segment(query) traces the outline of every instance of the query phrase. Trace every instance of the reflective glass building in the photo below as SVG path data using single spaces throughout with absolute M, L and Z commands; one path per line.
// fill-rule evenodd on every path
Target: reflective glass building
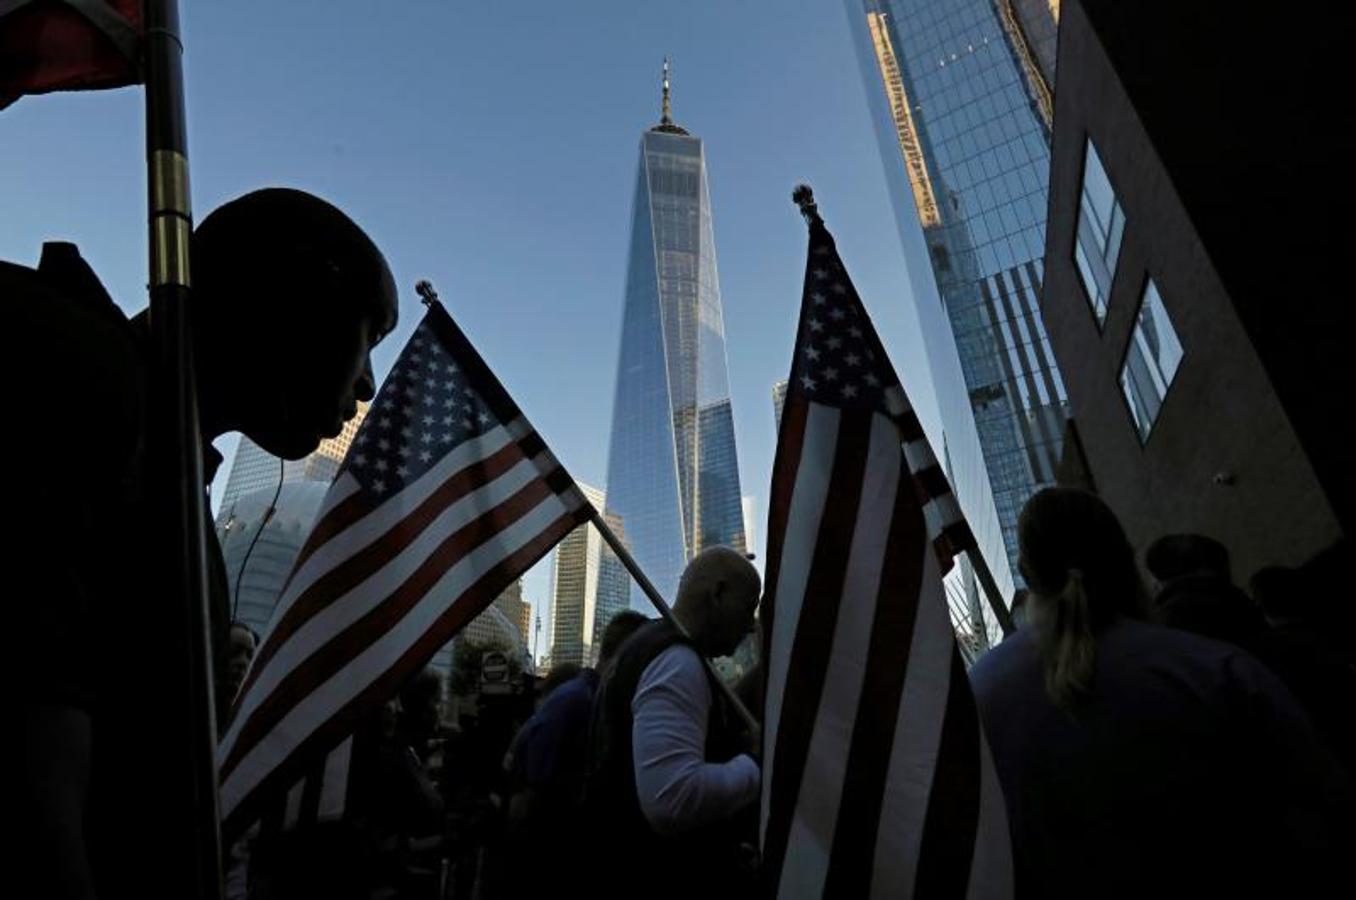
M 322 506 L 329 485 L 313 479 L 298 479 L 284 484 L 271 514 L 267 511 L 277 489 L 275 473 L 273 484 L 236 497 L 216 529 L 225 565 L 233 616 L 261 636 L 265 634 L 292 570 Z M 450 671 L 455 642 L 463 639 L 506 646 L 526 657 L 530 624 L 530 606 L 521 599 L 521 580 L 516 580 L 449 644 L 440 649 L 429 664 L 445 675 Z M 273 462 L 276 474 L 277 457 L 269 457 Z
M 727 375 L 723 321 L 702 141 L 671 122 L 666 73 L 663 120 L 642 136 L 636 185 L 606 488 L 606 511 L 620 526 L 622 538 L 666 600 L 673 598 L 682 569 L 691 556 L 708 546 L 727 545 L 745 551 L 740 488 Z M 609 551 L 604 558 L 598 615 L 606 615 L 616 599 L 610 592 L 629 591 L 630 606 L 652 614 L 650 602 L 617 571 L 618 562 Z
M 283 485 L 271 515 L 268 511 L 276 489 L 277 457 L 272 457 L 274 482 L 233 499 L 217 528 L 232 601 L 233 617 L 247 624 L 260 635 L 264 634 L 295 562 L 320 510 L 328 485 L 316 481 L 298 480 Z
M 238 499 L 254 491 L 277 488 L 280 475 L 284 484 L 300 481 L 318 482 L 327 484 L 333 480 L 368 410 L 368 402 L 359 402 L 355 416 L 345 424 L 339 435 L 322 441 L 315 451 L 300 460 L 282 460 L 269 453 L 242 434 L 237 447 L 223 494 L 218 519 L 219 525 L 226 520 Z
M 590 522 L 577 527 L 556 546 L 552 554 L 550 617 L 550 658 L 552 666 L 561 664 L 596 665 L 598 645 L 606 620 L 598 616 L 599 572 L 603 543 L 600 533 Z M 601 510 L 606 501 L 603 492 L 581 482 L 576 483 L 590 503 Z
M 1054 482 L 1069 405 L 1039 312 L 1048 176 L 1054 38 L 1058 13 L 1057 0 L 846 0 L 910 273 L 912 291 L 932 370 L 945 440 L 942 448 L 960 500 L 1003 593 L 1011 597 L 1017 548 L 1016 519 L 1024 502 L 1037 488 Z

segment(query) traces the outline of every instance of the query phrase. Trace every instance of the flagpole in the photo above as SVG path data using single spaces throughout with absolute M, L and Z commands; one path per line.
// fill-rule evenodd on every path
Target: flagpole
M 691 636 L 674 615 L 671 609 L 620 540 L 606 523 L 598 509 L 590 504 L 591 512 L 590 521 L 598 529 L 604 540 L 623 564 L 663 619 L 676 629 L 683 638 L 691 641 Z M 702 656 L 702 661 L 709 674 L 751 733 L 757 735 L 760 727 L 756 719 L 718 674 L 709 659 Z
M 977 547 L 965 551 L 974 569 L 979 582 L 985 593 L 992 611 L 1005 636 L 1014 633 L 1015 627 L 1010 612 L 1004 602 L 997 584 L 983 555 Z M 800 210 L 808 225 L 823 224 L 812 190 L 808 185 L 800 184 L 793 189 L 792 199 Z M 956 497 L 954 486 L 950 486 L 952 495 Z M 950 481 L 943 471 L 942 475 L 947 478 L 948 486 Z
M 992 611 L 1005 636 L 1012 634 L 1016 629 L 1010 611 L 1003 601 L 1000 590 L 982 553 L 976 548 L 965 552 L 987 597 Z
M 163 653 L 162 699 L 176 738 L 176 747 L 147 748 L 160 758 L 160 783 L 147 787 L 163 796 L 156 803 L 165 818 L 158 833 L 146 837 L 157 849 L 154 871 L 148 871 L 147 893 L 216 900 L 222 896 L 221 856 L 215 752 L 216 733 L 206 554 L 206 505 L 203 487 L 203 458 L 189 320 L 191 207 L 189 191 L 180 27 L 177 0 L 146 0 L 144 48 L 150 263 L 150 322 L 153 352 L 151 385 L 153 434 L 150 439 L 156 530 L 152 536 L 163 573 L 159 582 L 157 614 L 163 617 L 164 645 L 150 650 Z
M 675 628 L 682 637 L 691 641 L 691 637 L 685 628 L 674 616 L 668 605 L 623 544 L 607 524 L 597 508 L 586 500 L 590 510 L 590 521 L 598 530 L 605 541 L 617 556 L 657 610 L 662 618 Z M 702 657 L 706 669 L 739 716 L 752 733 L 758 734 L 759 726 L 756 719 L 715 671 L 710 661 Z M 418 281 L 415 286 L 416 292 L 425 306 L 430 308 L 435 304 L 441 305 L 441 300 L 430 281 L 424 279 Z

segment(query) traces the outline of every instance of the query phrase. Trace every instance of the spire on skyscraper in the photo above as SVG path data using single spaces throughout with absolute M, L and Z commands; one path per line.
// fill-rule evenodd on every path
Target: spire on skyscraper
M 663 66 L 662 85 L 662 113 L 661 124 L 672 124 L 671 111 L 670 80 L 670 65 L 668 57 L 665 57 Z
M 687 131 L 674 123 L 672 119 L 671 100 L 670 67 L 669 57 L 665 56 L 662 73 L 662 94 L 661 123 L 650 130 L 654 131 L 687 135 Z

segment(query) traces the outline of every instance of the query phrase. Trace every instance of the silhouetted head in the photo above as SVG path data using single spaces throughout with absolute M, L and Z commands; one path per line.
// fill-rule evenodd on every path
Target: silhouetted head
M 606 666 L 629 637 L 641 627 L 653 620 L 639 612 L 632 610 L 623 610 L 615 615 L 605 627 L 600 643 L 597 667 L 600 670 Z
M 541 678 L 536 687 L 536 698 L 538 702 L 542 701 L 558 688 L 577 677 L 584 669 L 577 663 L 560 663 L 553 666 L 547 674 Z
M 389 267 L 377 247 L 351 219 L 331 204 L 301 191 L 273 188 L 249 193 L 216 209 L 199 224 L 192 236 L 193 325 L 203 429 L 209 437 L 239 429 L 270 453 L 294 460 L 307 455 L 323 438 L 335 436 L 355 413 L 359 401 L 370 400 L 376 393 L 369 352 L 397 323 L 396 289 Z
M 752 628 L 760 594 L 761 582 L 756 570 L 744 555 L 729 547 L 714 547 L 703 551 L 690 562 L 681 578 L 673 612 L 704 656 L 722 656 L 732 653 Z
M 1210 576 L 1231 580 L 1229 552 L 1224 545 L 1210 537 L 1198 534 L 1174 534 L 1161 537 L 1150 545 L 1145 554 L 1145 567 L 1160 584 L 1179 578 L 1194 576 Z
M 254 631 L 245 623 L 237 621 L 231 623 L 227 647 L 226 676 L 228 696 L 234 698 L 243 684 L 251 662 L 257 649 L 258 639 Z
M 400 728 L 412 743 L 429 740 L 436 732 L 440 717 L 443 695 L 443 681 L 438 672 L 430 667 L 415 674 L 400 692 Z
M 1143 616 L 1143 590 L 1131 547 L 1113 511 L 1097 496 L 1083 491 L 1064 488 L 1048 488 L 1035 493 L 1019 516 L 1019 567 L 1028 584 L 1027 619 L 1034 627 L 1044 666 L 1047 692 L 1056 704 L 1068 710 L 1091 689 L 1095 660 L 1095 635 L 1118 616 L 1139 617 Z

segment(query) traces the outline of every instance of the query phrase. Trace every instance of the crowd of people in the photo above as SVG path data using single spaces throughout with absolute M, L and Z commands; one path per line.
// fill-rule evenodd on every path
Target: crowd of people
M 1349 700 L 1356 695 L 1356 656 L 1344 638 L 1353 624 L 1342 586 L 1342 544 L 1299 568 L 1260 570 L 1245 593 L 1232 582 L 1228 550 L 1203 534 L 1166 535 L 1137 556 L 1112 511 L 1094 494 L 1052 487 L 1030 499 L 1019 522 L 1020 568 L 1026 585 L 1017 630 L 975 664 L 970 678 L 1008 808 L 1020 897 L 1144 896 L 1168 891 L 1278 895 L 1326 882 L 1353 836 L 1353 726 Z M 649 896 L 750 896 L 757 891 L 757 801 L 760 782 L 758 737 L 743 726 L 703 659 L 731 653 L 752 627 L 761 586 L 753 566 L 732 550 L 713 549 L 698 556 L 684 575 L 674 612 L 686 635 L 667 622 L 627 610 L 606 625 L 595 667 L 560 666 L 536 682 L 533 698 L 482 697 L 480 714 L 457 730 L 439 730 L 440 679 L 426 670 L 387 709 L 344 835 L 312 854 L 291 846 L 263 861 L 287 859 L 296 880 L 240 879 L 238 898 L 306 897 L 326 877 L 327 896 L 508 899 L 567 889 L 588 896 L 628 896 L 643 883 Z M 734 694 L 756 700 L 757 671 Z M 349 848 L 346 866 L 336 869 L 335 841 Z
M 1028 588 L 1018 631 L 975 663 L 970 678 L 1007 804 L 1020 895 L 1035 897 L 1190 895 L 1207 896 L 1303 896 L 1330 883 L 1342 864 L 1336 852 L 1353 845 L 1352 698 L 1356 696 L 1356 656 L 1352 649 L 1350 592 L 1338 565 L 1348 548 L 1338 544 L 1297 570 L 1267 569 L 1253 579 L 1251 598 L 1232 584 L 1226 548 L 1202 535 L 1171 535 L 1148 546 L 1142 560 L 1156 583 L 1152 593 L 1144 586 L 1134 550 L 1112 510 L 1092 493 L 1052 487 L 1034 495 L 1019 519 L 1019 565 Z
M 1352 845 L 1355 677 L 1349 543 L 1340 543 L 1299 568 L 1262 568 L 1243 591 L 1232 582 L 1227 550 L 1203 535 L 1170 535 L 1136 553 L 1112 511 L 1093 494 L 1052 487 L 1030 499 L 1019 521 L 1020 570 L 1026 587 L 1016 632 L 976 662 L 970 680 L 1007 805 L 1020 895 L 1038 897 L 1176 894 L 1301 895 L 1326 881 Z M 597 667 L 556 673 L 533 692 L 482 697 L 476 717 L 449 729 L 441 714 L 444 686 L 436 673 L 421 673 L 356 734 L 345 817 L 289 830 L 258 829 L 228 850 L 230 896 L 264 900 L 304 897 L 516 898 L 548 890 L 594 896 L 736 896 L 756 891 L 759 742 L 704 659 L 730 653 L 753 628 L 761 582 L 741 553 L 717 547 L 697 555 L 683 575 L 670 622 L 626 613 L 608 623 Z M 73 245 L 52 244 L 36 270 L 0 263 L 0 288 L 20 334 L 61 335 L 68 353 L 52 367 L 46 345 L 12 355 L 12 384 L 44 372 L 37 390 L 16 393 L 11 414 L 39 438 L 6 446 L 11 471 L 84 471 L 83 480 L 19 479 L 14 489 L 27 523 L 7 543 L 8 572 L 42 574 L 18 592 L 44 601 L 16 604 L 27 695 L 20 723 L 19 883 L 43 885 L 53 897 L 157 895 L 148 848 L 176 819 L 165 770 L 181 763 L 185 715 L 165 650 L 183 639 L 165 608 L 153 608 L 134 624 L 106 599 L 136 597 L 149 567 L 163 562 L 141 540 L 156 529 L 146 450 L 148 323 L 123 316 Z M 236 430 L 289 459 L 307 454 L 375 393 L 369 351 L 395 325 L 395 288 L 383 256 L 350 219 L 320 199 L 294 191 L 261 191 L 225 205 L 194 231 L 195 319 L 204 438 Z M 229 628 L 220 554 L 209 555 L 219 705 L 236 693 L 258 639 L 245 627 Z M 261 345 L 251 368 L 229 365 L 245 336 Z M 756 671 L 736 689 L 756 714 L 761 691 Z M 104 453 L 84 455 L 86 433 L 101 434 Z
M 517 898 L 572 886 L 592 896 L 625 896 L 659 867 L 669 872 L 654 896 L 690 896 L 693 889 L 714 884 L 753 890 L 756 874 L 757 737 L 735 714 L 704 658 L 729 655 L 750 633 L 760 593 L 760 577 L 745 557 L 725 547 L 700 553 L 684 574 L 672 613 L 678 625 L 629 610 L 616 614 L 602 631 L 596 666 L 559 665 L 542 678 L 525 677 L 522 690 L 478 696 L 475 714 L 446 722 L 443 678 L 430 667 L 415 677 L 355 741 L 345 812 L 341 820 L 305 823 L 289 829 L 255 829 L 230 850 L 227 883 L 230 900 L 284 900 L 312 896 L 365 898 Z M 235 627 L 231 646 L 249 647 L 248 629 Z M 700 862 L 698 867 L 674 865 L 675 853 Z M 588 864 L 605 847 L 608 865 Z

